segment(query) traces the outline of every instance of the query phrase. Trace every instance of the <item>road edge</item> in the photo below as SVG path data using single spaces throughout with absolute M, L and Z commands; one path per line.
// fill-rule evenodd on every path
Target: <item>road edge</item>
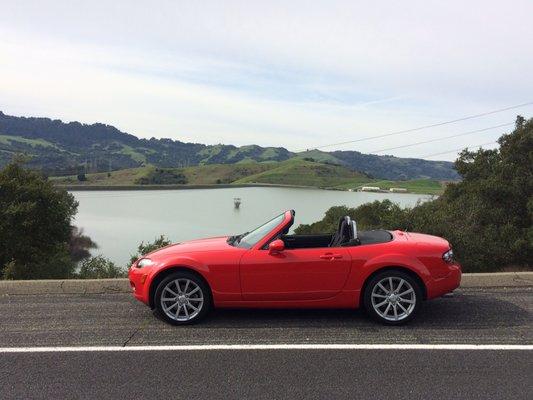
M 119 279 L 96 279 L 78 280 L 74 279 L 58 280 L 40 280 L 12 281 L 6 280 L 0 281 L 0 295 L 27 295 L 50 294 L 98 294 L 121 293 L 131 293 L 131 288 L 127 278 L 121 278 Z M 533 272 L 509 272 L 505 273 L 467 273 L 462 276 L 461 288 L 482 288 L 505 287 L 533 287 Z

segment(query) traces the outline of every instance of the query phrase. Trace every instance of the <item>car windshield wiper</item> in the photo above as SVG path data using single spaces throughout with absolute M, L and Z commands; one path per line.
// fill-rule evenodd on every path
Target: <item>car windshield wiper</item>
M 234 245 L 238 244 L 242 238 L 248 234 L 250 232 L 247 232 L 237 235 L 230 236 L 227 241 L 228 241 L 229 244 Z
M 250 232 L 246 232 L 244 233 L 240 235 L 239 234 L 236 240 L 236 244 L 240 243 L 241 239 L 249 233 Z
M 235 241 L 234 239 L 233 244 L 239 244 L 242 238 L 248 234 L 250 232 L 246 232 L 235 236 Z

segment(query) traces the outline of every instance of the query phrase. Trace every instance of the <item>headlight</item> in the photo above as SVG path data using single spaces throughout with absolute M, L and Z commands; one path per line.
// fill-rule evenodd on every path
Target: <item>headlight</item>
M 451 249 L 444 253 L 442 257 L 445 262 L 448 263 L 453 263 L 454 261 L 454 254 L 452 249 Z
M 152 265 L 153 263 L 152 259 L 144 258 L 140 260 L 139 261 L 136 266 L 138 267 L 136 268 L 141 268 Z

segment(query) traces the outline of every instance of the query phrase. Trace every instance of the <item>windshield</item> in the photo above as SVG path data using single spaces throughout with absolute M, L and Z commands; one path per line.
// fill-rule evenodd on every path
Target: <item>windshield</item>
M 252 247 L 263 238 L 277 226 L 282 222 L 284 218 L 284 214 L 281 214 L 252 231 L 247 233 L 243 236 L 235 243 L 237 247 L 246 248 L 250 248 Z

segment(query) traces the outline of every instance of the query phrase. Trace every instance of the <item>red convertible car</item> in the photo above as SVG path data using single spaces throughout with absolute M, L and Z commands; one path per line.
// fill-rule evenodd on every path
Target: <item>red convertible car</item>
M 206 315 L 211 308 L 355 308 L 362 306 L 375 319 L 387 324 L 401 324 L 413 319 L 423 300 L 435 298 L 452 291 L 460 285 L 461 267 L 454 260 L 450 244 L 442 238 L 423 234 L 381 230 L 357 231 L 355 222 L 346 216 L 339 221 L 338 230 L 334 234 L 312 235 L 288 235 L 295 216 L 294 211 L 286 211 L 254 230 L 240 235 L 196 240 L 171 245 L 146 255 L 136 261 L 129 270 L 129 279 L 136 298 L 149 306 L 168 322 L 177 325 L 196 322 Z

